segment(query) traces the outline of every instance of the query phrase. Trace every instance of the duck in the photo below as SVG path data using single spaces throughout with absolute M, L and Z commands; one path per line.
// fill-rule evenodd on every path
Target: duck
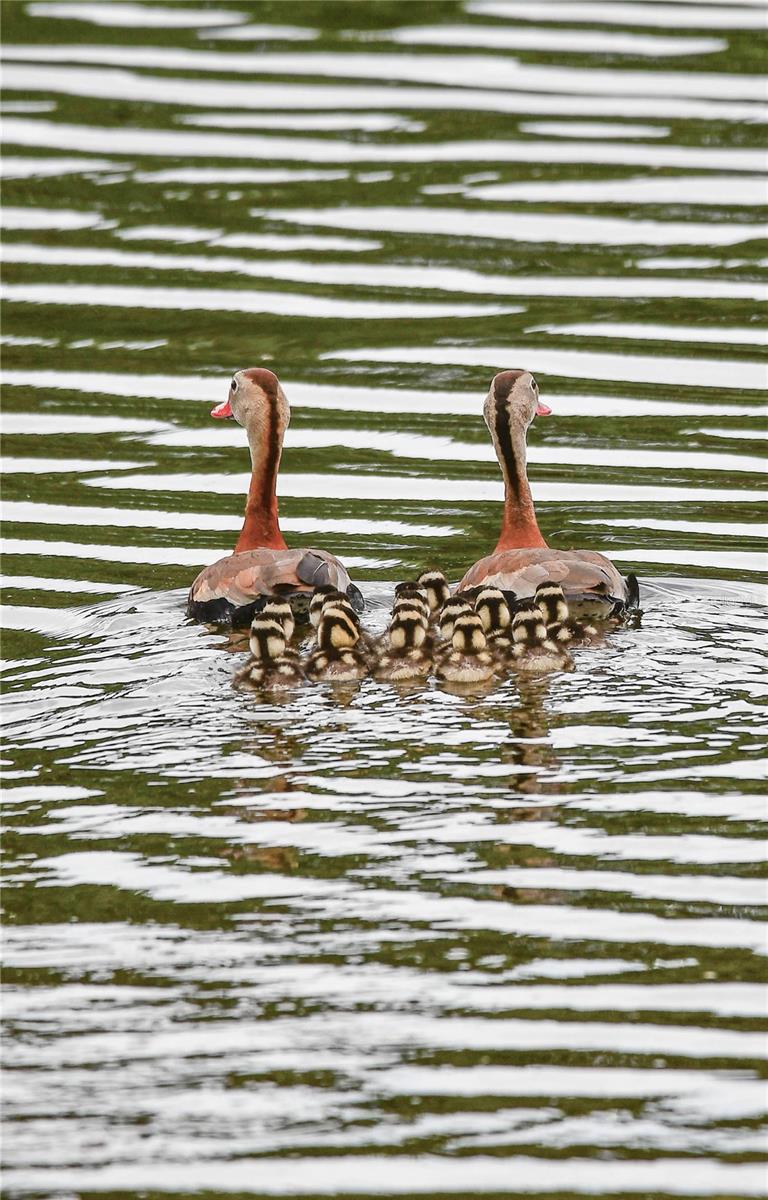
M 363 597 L 339 559 L 327 551 L 313 548 L 289 549 L 279 528 L 276 484 L 284 436 L 290 417 L 290 406 L 276 374 L 265 368 L 256 367 L 237 371 L 232 378 L 227 399 L 210 412 L 215 419 L 233 419 L 245 429 L 250 447 L 252 470 L 243 526 L 232 553 L 202 570 L 191 586 L 187 601 L 187 616 L 199 622 L 237 627 L 249 625 L 265 594 L 278 593 L 288 597 L 297 616 L 306 620 L 306 603 L 317 584 L 328 585 L 344 593 L 359 612 L 364 608 Z
M 304 681 L 305 675 L 297 656 L 288 649 L 285 630 L 281 622 L 272 616 L 260 612 L 254 618 L 250 629 L 249 642 L 251 658 L 234 676 L 234 684 L 258 689 L 273 690 L 295 687 Z
M 549 580 L 561 583 L 569 607 L 576 615 L 604 619 L 623 614 L 639 606 L 639 586 L 635 575 L 623 576 L 607 557 L 592 550 L 561 550 L 549 547 L 539 529 L 526 471 L 526 446 L 527 432 L 535 417 L 550 415 L 552 410 L 540 400 L 537 382 L 529 370 L 504 370 L 494 376 L 484 403 L 483 413 L 503 475 L 505 498 L 501 531 L 493 553 L 481 559 L 468 569 L 459 584 L 460 592 L 482 584 L 490 584 L 504 591 L 513 591 L 518 599 L 525 600 L 533 596 L 539 583 Z
M 445 641 L 450 642 L 452 638 L 455 622 L 459 617 L 473 613 L 473 605 L 461 596 L 452 596 L 445 601 L 440 610 L 438 623 L 441 636 Z
M 427 621 L 422 611 L 415 607 L 408 608 L 406 601 L 401 601 L 397 607 L 383 641 L 383 645 L 374 667 L 374 674 L 377 679 L 397 682 L 426 678 L 432 668 L 432 640 L 427 631 Z
M 535 603 L 531 602 L 515 614 L 512 624 L 512 633 L 511 662 L 519 671 L 529 674 L 546 674 L 556 671 L 569 671 L 574 669 L 573 661 L 566 648 L 550 640 L 547 635 L 547 630 L 542 613 Z
M 295 631 L 295 617 L 290 603 L 286 598 L 278 596 L 270 596 L 261 610 L 261 615 L 277 621 L 282 627 L 285 635 L 286 643 L 290 643 Z
M 327 680 L 338 682 L 356 681 L 369 673 L 368 657 L 360 644 L 358 628 L 355 622 L 343 608 L 330 605 L 322 613 L 317 629 L 317 648 L 306 661 L 305 672 L 308 678 L 316 681 Z
M 358 648 L 366 655 L 370 665 L 374 652 L 374 638 L 362 628 L 359 615 L 345 594 L 331 588 L 315 589 L 310 601 L 309 610 L 309 619 L 316 631 L 324 614 L 336 612 L 340 613 L 353 623 L 357 631 L 358 637 Z
M 556 644 L 568 646 L 588 644 L 599 636 L 597 628 L 591 625 L 572 618 L 560 584 L 549 581 L 537 585 L 534 600 L 546 623 L 547 637 Z
M 494 677 L 496 664 L 492 655 L 488 648 L 480 617 L 474 611 L 457 616 L 453 627 L 450 644 L 440 647 L 435 655 L 435 672 L 440 679 L 453 683 L 464 684 L 474 684 L 486 682 Z
M 420 573 L 416 581 L 417 585 L 425 591 L 430 612 L 434 619 L 450 596 L 450 590 L 445 575 L 438 569 L 429 569 Z

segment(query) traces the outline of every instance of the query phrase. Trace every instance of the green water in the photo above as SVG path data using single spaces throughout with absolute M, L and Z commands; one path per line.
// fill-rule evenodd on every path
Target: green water
M 765 932 L 764 684 L 765 194 L 760 72 L 764 69 L 760 7 L 665 4 L 655 24 L 646 5 L 572 6 L 569 23 L 554 5 L 331 3 L 46 6 L 3 4 L 5 313 L 3 322 L 5 770 L 5 1184 L 8 1195 L 490 1196 L 754 1196 L 764 1191 Z M 489 380 L 501 368 L 531 368 L 554 415 L 532 427 L 529 469 L 541 528 L 551 545 L 600 549 L 641 578 L 643 621 L 577 653 L 574 673 L 457 697 L 433 682 L 405 692 L 369 681 L 336 695 L 321 685 L 269 704 L 230 686 L 243 652 L 222 633 L 184 622 L 185 591 L 200 568 L 230 550 L 239 529 L 249 463 L 242 429 L 209 420 L 235 369 L 258 364 L 278 372 L 293 408 L 278 490 L 286 540 L 338 553 L 366 595 L 368 627 L 383 628 L 395 581 L 436 563 L 454 580 L 496 543 L 501 485 L 481 411 Z

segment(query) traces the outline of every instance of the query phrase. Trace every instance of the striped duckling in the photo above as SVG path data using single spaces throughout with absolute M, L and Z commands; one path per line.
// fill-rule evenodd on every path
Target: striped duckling
M 559 645 L 568 647 L 587 644 L 599 636 L 598 631 L 594 626 L 576 620 L 570 616 L 568 605 L 560 584 L 550 580 L 539 584 L 536 589 L 534 601 L 542 614 L 546 625 L 548 638 Z
M 456 684 L 476 684 L 486 682 L 493 677 L 496 665 L 493 654 L 488 649 L 485 635 L 480 617 L 472 610 L 457 615 L 453 624 L 450 644 L 440 647 L 435 656 L 435 672 L 440 679 Z
M 543 674 L 558 670 L 567 671 L 573 669 L 573 662 L 566 648 L 547 638 L 547 630 L 542 613 L 532 599 L 530 604 L 525 605 L 516 612 L 512 622 L 512 638 L 511 661 L 519 670 L 531 674 Z
M 393 614 L 396 608 L 405 604 L 423 611 L 425 617 L 429 622 L 430 608 L 427 591 L 418 584 L 412 581 L 404 581 L 396 585 L 392 610 Z
M 295 630 L 295 616 L 290 602 L 285 598 L 275 595 L 267 598 L 260 615 L 276 620 L 282 626 L 285 636 L 286 642 L 290 643 Z
M 358 626 L 341 604 L 331 603 L 324 606 L 319 620 L 316 638 L 317 648 L 306 661 L 305 668 L 307 677 L 314 680 L 329 680 L 339 682 L 353 681 L 363 678 L 369 671 L 368 655 L 361 642 Z
M 454 596 L 448 598 L 442 606 L 439 612 L 438 621 L 441 637 L 450 644 L 452 638 L 455 622 L 460 617 L 474 612 L 472 604 L 461 596 Z
M 489 649 L 498 661 L 506 661 L 511 651 L 512 614 L 504 594 L 500 589 L 489 585 L 479 589 L 474 601 L 475 610 L 481 620 Z
M 390 626 L 381 641 L 381 647 L 374 671 L 375 677 L 382 680 L 403 681 L 425 678 L 431 670 L 433 658 L 431 637 L 427 631 L 427 617 L 419 607 L 408 607 L 408 601 L 402 600 L 396 603 Z
M 251 626 L 249 644 L 252 658 L 234 676 L 234 683 L 248 687 L 273 690 L 293 687 L 304 681 L 305 677 L 297 655 L 288 648 L 285 630 L 280 621 L 262 612 L 255 616 Z
M 438 614 L 450 596 L 450 590 L 445 576 L 441 571 L 434 569 L 424 570 L 417 578 L 417 585 L 424 590 L 432 617 L 435 621 Z

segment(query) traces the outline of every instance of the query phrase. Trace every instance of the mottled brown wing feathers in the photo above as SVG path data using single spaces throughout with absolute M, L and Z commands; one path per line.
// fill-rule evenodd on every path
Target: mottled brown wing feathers
M 347 590 L 349 580 L 346 570 L 335 557 L 325 552 L 311 549 L 285 550 L 258 549 L 229 556 L 204 569 L 193 583 L 189 599 L 202 604 L 222 597 L 237 607 L 251 603 L 255 597 L 278 590 L 308 590 L 320 582 L 327 582 L 341 590 Z
M 487 582 L 506 590 L 511 590 L 521 597 L 532 595 L 539 583 L 549 580 L 560 582 L 566 593 L 591 593 L 625 599 L 627 594 L 627 585 L 620 573 L 607 558 L 593 551 L 559 551 L 549 548 L 506 551 L 481 560 L 469 570 L 459 585 L 460 591 Z

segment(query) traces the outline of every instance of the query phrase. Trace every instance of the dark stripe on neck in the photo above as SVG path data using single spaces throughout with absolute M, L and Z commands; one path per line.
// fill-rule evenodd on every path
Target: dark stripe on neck
M 518 463 L 513 449 L 509 416 L 506 403 L 509 394 L 497 396 L 495 407 L 495 429 L 500 459 L 506 474 L 506 478 L 510 492 L 514 497 L 519 498 L 521 489 L 521 483 Z
M 266 433 L 266 442 L 262 468 L 262 493 L 260 501 L 263 509 L 267 511 L 271 508 L 276 487 L 276 481 L 281 449 L 279 431 L 278 400 L 275 390 L 267 393 L 268 409 Z

